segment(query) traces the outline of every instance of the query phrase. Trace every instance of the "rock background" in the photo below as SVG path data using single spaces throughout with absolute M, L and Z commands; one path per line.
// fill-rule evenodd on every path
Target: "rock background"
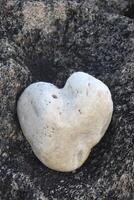
M 35 1 L 25 0 L 0 0 L 0 181 L 0 199 L 3 200 L 105 200 L 130 200 L 134 199 L 134 4 L 133 0 L 52 0 L 54 1 L 46 0 Z M 60 87 L 64 85 L 67 77 L 73 72 L 79 70 L 87 72 L 106 83 L 109 87 L 112 93 L 114 104 L 114 115 L 110 126 L 107 132 L 99 144 L 94 148 L 85 164 L 79 169 L 71 173 L 61 173 L 53 171 L 42 165 L 40 161 L 35 157 L 29 145 L 23 136 L 17 119 L 16 110 L 16 102 L 23 89 L 31 83 L 38 81 L 48 81 L 53 83 Z

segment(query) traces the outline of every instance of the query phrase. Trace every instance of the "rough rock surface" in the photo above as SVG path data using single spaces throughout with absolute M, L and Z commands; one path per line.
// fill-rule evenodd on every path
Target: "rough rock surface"
M 130 200 L 134 199 L 134 93 L 134 7 L 133 0 L 81 0 L 68 1 L 66 0 L 53 1 L 45 0 L 36 1 L 20 0 L 1 0 L 0 3 L 0 181 L 0 198 L 3 200 L 62 200 Z M 112 93 L 114 104 L 114 113 L 112 122 L 107 132 L 99 144 L 93 149 L 87 162 L 77 171 L 68 174 L 55 172 L 43 166 L 39 160 L 34 156 L 29 145 L 26 141 L 21 132 L 16 115 L 16 101 L 22 90 L 31 83 L 39 80 L 52 82 L 58 86 L 63 86 L 67 77 L 73 72 L 78 70 L 85 71 L 98 78 L 108 85 Z

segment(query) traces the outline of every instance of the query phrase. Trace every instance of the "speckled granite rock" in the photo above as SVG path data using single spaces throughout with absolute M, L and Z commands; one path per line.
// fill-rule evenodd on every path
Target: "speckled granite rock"
M 79 0 L 69 1 L 64 0 L 54 1 L 42 0 L 38 1 L 18 0 L 1 0 L 0 5 L 0 109 L 0 199 L 5 200 L 64 200 L 130 200 L 134 199 L 134 123 L 134 22 L 133 1 L 117 0 L 107 1 L 93 0 L 77 1 Z M 58 86 L 63 86 L 67 77 L 73 72 L 81 70 L 85 71 L 98 78 L 108 85 L 111 90 L 114 102 L 114 113 L 112 122 L 107 132 L 99 144 L 93 149 L 87 162 L 77 171 L 68 174 L 55 172 L 43 166 L 39 160 L 35 157 L 21 132 L 16 115 L 16 100 L 24 88 L 31 83 L 39 80 L 52 82 Z

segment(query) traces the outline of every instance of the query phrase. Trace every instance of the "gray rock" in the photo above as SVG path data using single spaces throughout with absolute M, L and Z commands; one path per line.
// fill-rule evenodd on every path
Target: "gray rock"
M 38 1 L 18 0 L 1 0 L 0 4 L 0 107 L 0 178 L 1 182 L 0 187 L 0 198 L 3 200 L 40 200 L 38 199 L 47 200 L 91 200 L 130 200 L 134 199 L 134 153 L 133 149 L 134 145 L 134 88 L 134 26 L 133 1 L 120 0 L 102 1 L 97 0 L 73 1 L 59 0 L 54 1 L 42 0 Z M 112 122 L 107 132 L 99 144 L 93 149 L 87 162 L 78 170 L 68 174 L 55 172 L 43 166 L 39 160 L 34 155 L 29 145 L 23 136 L 16 115 L 16 102 L 20 94 L 31 82 L 35 82 L 39 80 L 52 82 L 60 87 L 64 85 L 66 79 L 72 72 L 80 70 L 86 72 L 98 78 L 108 85 L 112 93 L 114 104 L 114 113 Z

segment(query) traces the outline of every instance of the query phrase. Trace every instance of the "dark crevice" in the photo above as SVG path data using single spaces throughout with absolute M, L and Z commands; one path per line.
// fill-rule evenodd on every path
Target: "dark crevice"
M 132 5 L 128 7 L 126 11 L 124 11 L 124 16 L 134 19 L 134 4 L 132 4 Z

